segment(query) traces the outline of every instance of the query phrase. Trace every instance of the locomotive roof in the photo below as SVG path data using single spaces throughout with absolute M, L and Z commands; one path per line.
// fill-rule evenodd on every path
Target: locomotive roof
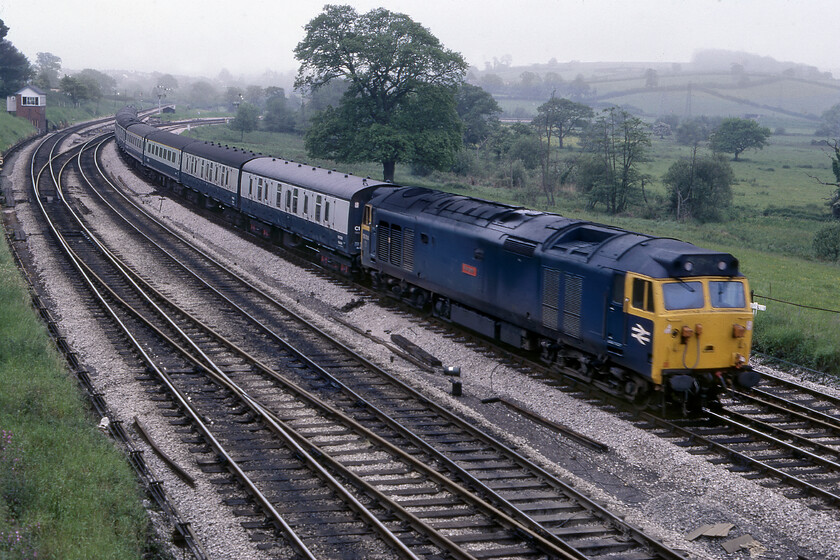
M 384 186 L 392 186 L 387 183 L 305 164 L 272 157 L 259 157 L 244 163 L 243 171 L 252 173 L 288 184 L 302 187 L 338 197 L 349 201 L 356 193 Z
M 707 250 L 686 242 L 669 238 L 660 238 L 615 227 L 525 208 L 422 188 L 406 187 L 378 196 L 374 204 L 379 208 L 404 214 L 429 215 L 454 221 L 469 227 L 479 227 L 484 233 L 476 233 L 502 244 L 506 250 L 527 256 L 541 254 L 548 258 L 556 258 L 619 271 L 632 271 L 656 278 L 701 276 L 699 275 L 738 276 L 738 261 L 730 254 Z
M 146 137 L 147 141 L 153 141 L 175 149 L 182 149 L 188 145 L 196 142 L 196 139 L 183 137 L 173 133 L 156 129 L 155 131 L 149 133 Z
M 158 129 L 147 124 L 139 121 L 135 123 L 130 125 L 126 129 L 130 132 L 144 138 L 151 133 L 158 131 Z
M 117 123 L 124 128 L 125 128 L 133 124 L 142 122 L 138 119 L 136 110 L 131 106 L 126 106 L 121 109 L 116 113 L 115 118 Z
M 184 148 L 184 152 L 190 154 L 209 159 L 232 167 L 239 168 L 243 163 L 260 156 L 252 151 L 248 151 L 221 145 L 210 142 L 195 141 Z

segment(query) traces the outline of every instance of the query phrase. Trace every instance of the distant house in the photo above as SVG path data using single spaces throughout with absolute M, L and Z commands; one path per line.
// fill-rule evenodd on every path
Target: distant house
M 24 118 L 31 122 L 40 134 L 45 132 L 47 127 L 46 112 L 46 93 L 34 86 L 26 86 L 13 95 L 7 97 L 7 112 L 18 117 Z

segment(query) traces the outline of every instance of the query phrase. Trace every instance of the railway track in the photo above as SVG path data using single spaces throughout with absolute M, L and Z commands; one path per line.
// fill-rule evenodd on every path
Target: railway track
M 173 414 L 187 414 L 197 435 L 188 437 L 198 452 L 215 458 L 201 462 L 206 471 L 234 472 L 247 497 L 224 476 L 218 485 L 231 494 L 227 501 L 255 520 L 249 524 L 263 542 L 282 532 L 282 543 L 273 545 L 305 557 L 310 549 L 328 547 L 320 552 L 331 558 L 348 554 L 432 557 L 533 557 L 541 555 L 564 558 L 677 558 L 681 555 L 662 546 L 590 502 L 496 440 L 470 426 L 316 332 L 238 281 L 166 232 L 154 235 L 170 238 L 165 248 L 136 250 L 154 252 L 171 263 L 150 273 L 159 285 L 185 284 L 192 286 L 189 304 L 183 309 L 95 240 L 96 235 L 70 216 L 53 210 L 57 233 L 81 264 L 76 265 L 99 289 L 99 303 L 120 325 L 148 373 L 138 376 Z M 291 511 L 281 511 L 295 493 L 317 496 L 318 502 L 297 503 Z M 201 317 L 198 311 L 214 309 L 215 316 Z M 69 203 L 84 211 L 89 201 Z M 293 517 L 295 531 L 283 520 Z M 295 473 L 290 478 L 268 473 Z M 271 512 L 269 523 L 259 518 Z

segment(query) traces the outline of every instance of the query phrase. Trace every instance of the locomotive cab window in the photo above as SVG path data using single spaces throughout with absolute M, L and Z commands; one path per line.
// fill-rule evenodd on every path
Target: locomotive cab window
M 746 301 L 744 283 L 737 281 L 709 281 L 709 293 L 712 306 L 716 308 L 742 308 L 746 307 Z
M 687 282 L 683 281 L 666 283 L 662 285 L 664 303 L 666 310 L 698 309 L 704 306 L 703 284 L 698 281 Z
M 634 278 L 632 286 L 632 298 L 631 303 L 633 307 L 639 310 L 651 312 L 654 312 L 653 297 L 653 285 L 651 281 L 638 278 Z

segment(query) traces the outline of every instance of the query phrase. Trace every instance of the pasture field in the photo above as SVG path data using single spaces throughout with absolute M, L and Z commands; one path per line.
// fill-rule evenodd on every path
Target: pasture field
M 0 558 L 135 559 L 155 557 L 147 542 L 149 523 L 142 505 L 142 492 L 126 460 L 110 440 L 95 428 L 98 419 L 93 418 L 73 378 L 69 376 L 63 358 L 55 348 L 40 318 L 33 309 L 26 287 L 12 258 L 4 236 L 0 244 L 0 343 L 0 530 Z
M 407 166 L 397 166 L 396 183 L 426 186 L 477 197 L 524 205 L 660 236 L 679 238 L 706 247 L 732 253 L 740 260 L 742 272 L 749 278 L 758 303 L 767 304 L 767 310 L 756 314 L 755 350 L 823 371 L 840 374 L 840 313 L 810 309 L 801 306 L 817 307 L 840 311 L 840 265 L 814 260 L 812 246 L 814 234 L 830 220 L 826 203 L 833 188 L 818 184 L 812 175 L 827 181 L 832 179 L 829 153 L 824 146 L 813 144 L 808 128 L 770 137 L 770 144 L 761 151 L 746 151 L 737 162 L 731 162 L 736 179 L 733 189 L 734 198 L 729 220 L 721 223 L 676 222 L 667 213 L 667 191 L 660 178 L 675 160 L 689 155 L 689 150 L 669 140 L 654 139 L 649 162 L 642 169 L 652 177 L 646 188 L 647 202 L 641 201 L 628 215 L 612 216 L 587 209 L 584 197 L 572 191 L 559 192 L 554 207 L 546 206 L 544 197 L 528 198 L 524 189 L 509 189 L 447 173 L 435 173 L 423 178 L 410 175 Z M 300 136 L 255 131 L 245 134 L 245 143 L 239 143 L 239 132 L 220 126 L 192 129 L 190 135 L 314 165 L 336 168 L 364 176 L 381 177 L 381 168 L 375 164 L 345 164 L 307 159 Z M 767 297 L 790 302 L 795 305 L 770 301 Z

